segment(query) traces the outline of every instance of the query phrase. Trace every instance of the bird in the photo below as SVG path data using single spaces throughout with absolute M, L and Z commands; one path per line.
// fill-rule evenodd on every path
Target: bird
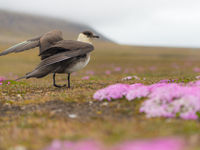
M 78 36 L 77 40 L 64 40 L 62 34 L 63 33 L 59 30 L 53 30 L 38 36 L 30 39 L 15 45 L 7 49 L 0 53 L 0 56 L 6 55 L 10 53 L 16 53 L 31 49 L 38 47 L 39 47 L 39 55 L 41 59 L 41 61 L 37 67 L 32 71 L 21 77 L 15 80 L 27 79 L 32 78 L 41 78 L 46 76 L 50 74 L 53 74 L 53 86 L 60 88 L 62 87 L 66 87 L 66 85 L 69 89 L 71 87 L 70 82 L 70 74 L 74 72 L 78 71 L 83 68 L 89 63 L 90 59 L 90 54 L 94 49 L 94 47 L 92 43 L 93 39 L 98 38 L 100 37 L 89 31 L 85 31 L 80 33 Z M 64 84 L 65 85 L 60 85 L 56 84 L 56 74 L 62 74 L 65 73 L 69 76 L 67 77 L 68 83 L 68 85 Z

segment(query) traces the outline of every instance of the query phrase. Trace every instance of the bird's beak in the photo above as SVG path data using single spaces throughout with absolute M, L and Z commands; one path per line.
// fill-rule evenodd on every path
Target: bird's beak
M 101 38 L 99 36 L 95 35 L 93 35 L 93 38 Z

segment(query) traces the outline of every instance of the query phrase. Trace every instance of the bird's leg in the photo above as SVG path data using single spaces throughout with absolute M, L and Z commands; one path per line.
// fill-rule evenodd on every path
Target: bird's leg
M 59 88 L 67 86 L 66 85 L 66 84 L 62 86 L 56 84 L 56 82 L 55 77 L 56 73 L 53 73 L 53 84 L 54 86 Z
M 68 88 L 70 88 L 70 73 L 68 73 Z

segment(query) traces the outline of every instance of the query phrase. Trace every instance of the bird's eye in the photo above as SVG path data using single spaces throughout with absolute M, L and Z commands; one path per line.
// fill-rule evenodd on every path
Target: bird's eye
M 82 32 L 89 37 L 92 36 L 92 33 L 88 31 L 84 31 L 86 32 Z

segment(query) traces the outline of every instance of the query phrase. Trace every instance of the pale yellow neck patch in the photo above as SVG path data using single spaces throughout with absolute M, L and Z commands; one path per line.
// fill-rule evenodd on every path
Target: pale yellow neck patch
M 87 43 L 92 44 L 92 38 L 88 38 L 87 36 L 82 33 L 80 33 L 78 37 L 77 41 L 79 41 Z

